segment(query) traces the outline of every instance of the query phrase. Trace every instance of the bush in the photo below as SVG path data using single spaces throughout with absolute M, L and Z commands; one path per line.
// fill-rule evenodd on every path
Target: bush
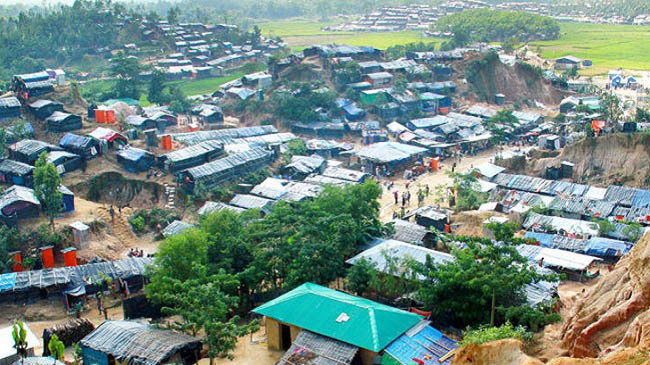
M 517 325 L 526 327 L 530 332 L 537 332 L 548 324 L 559 321 L 561 318 L 559 314 L 552 311 L 553 302 L 546 304 L 540 304 L 537 309 L 526 305 L 507 308 L 505 311 L 505 317 L 508 322 Z
M 461 346 L 465 346 L 471 344 L 479 345 L 485 343 L 510 338 L 520 340 L 526 344 L 532 342 L 532 334 L 526 331 L 526 329 L 522 326 L 513 327 L 511 323 L 508 322 L 503 325 L 498 327 L 481 326 L 477 329 L 468 329 L 463 332 L 463 339 L 461 342 Z
M 131 225 L 134 232 L 138 233 L 142 233 L 145 231 L 146 227 L 144 218 L 141 216 L 140 216 L 129 219 L 130 226 Z

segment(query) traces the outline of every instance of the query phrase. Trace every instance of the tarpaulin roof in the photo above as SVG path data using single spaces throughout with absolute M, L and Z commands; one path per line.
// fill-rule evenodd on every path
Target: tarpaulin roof
M 127 147 L 129 148 L 124 148 L 120 150 L 117 152 L 117 156 L 125 160 L 132 161 L 137 161 L 146 156 L 149 155 L 153 156 L 153 154 L 145 150 L 133 147 Z
M 214 213 L 223 210 L 228 210 L 239 213 L 245 211 L 245 209 L 237 207 L 232 206 L 221 202 L 206 201 L 202 207 L 198 210 L 198 214 L 201 215 Z
M 179 150 L 173 151 L 163 155 L 167 159 L 173 162 L 183 161 L 189 159 L 223 149 L 223 145 L 219 142 L 210 140 L 198 143 Z
M 161 232 L 164 237 L 168 237 L 172 236 L 177 235 L 187 230 L 194 228 L 194 225 L 184 222 L 180 220 L 175 220 L 172 222 L 164 228 L 162 232 Z
M 393 221 L 394 233 L 391 238 L 395 240 L 404 242 L 408 243 L 421 245 L 425 237 L 429 232 L 426 228 L 418 224 L 403 220 L 397 219 Z
M 155 328 L 149 325 L 128 321 L 105 321 L 80 341 L 81 348 L 90 348 L 97 351 L 112 355 L 118 362 L 130 365 L 156 365 L 168 362 L 177 352 L 199 352 L 202 346 L 200 340 L 182 333 Z
M 24 175 L 29 173 L 33 171 L 34 167 L 30 165 L 20 162 L 8 159 L 3 159 L 5 160 L 0 160 L 0 173 L 9 174 L 20 175 Z
M 574 234 L 582 235 L 597 236 L 599 232 L 597 223 L 566 218 L 541 215 L 533 212 L 529 214 L 523 224 L 524 228 L 529 229 L 533 228 L 540 229 L 547 227 L 556 232 L 563 231 Z
M 322 175 L 314 175 L 307 177 L 304 181 L 308 183 L 317 184 L 323 186 L 327 185 L 331 185 L 341 187 L 352 184 L 356 184 L 359 182 L 350 181 Z
M 243 138 L 263 135 L 277 133 L 277 129 L 273 126 L 267 125 L 265 126 L 260 126 L 237 128 L 193 132 L 185 133 L 171 134 L 171 137 L 175 140 L 188 144 L 193 144 L 204 141 L 211 140 L 218 140 L 224 138 Z
M 59 142 L 59 145 L 64 148 L 69 147 L 67 148 L 81 149 L 86 148 L 92 146 L 93 141 L 90 137 L 82 136 L 70 133 L 68 133 L 63 136 Z
M 342 365 L 351 364 L 359 348 L 350 344 L 317 334 L 306 330 L 302 330 L 276 365 L 304 365 L 308 364 L 321 365 Z
M 422 316 L 399 309 L 310 283 L 306 283 L 291 291 L 252 310 L 254 312 L 300 328 L 308 330 L 370 351 L 379 352 L 394 340 L 420 321 Z
M 361 158 L 371 160 L 378 163 L 387 163 L 406 160 L 416 155 L 424 153 L 428 150 L 427 149 L 415 146 L 403 144 L 395 142 L 379 142 L 360 149 L 354 152 Z
M 21 104 L 19 100 L 15 97 L 9 97 L 5 98 L 0 98 L 0 109 L 5 108 L 20 108 Z
M 121 139 L 127 142 L 127 138 L 121 134 L 111 129 L 99 127 L 87 135 L 96 139 L 103 139 L 112 142 L 117 139 Z
M 9 147 L 12 150 L 21 153 L 25 155 L 30 155 L 39 154 L 45 151 L 54 150 L 59 150 L 60 148 L 56 146 L 50 144 L 39 140 L 25 139 L 20 141 Z
M 34 190 L 23 186 L 14 185 L 4 191 L 0 196 L 0 213 L 6 207 L 14 203 L 21 201 L 27 202 L 36 205 L 40 205 L 38 198 L 34 195 Z
M 399 267 L 397 272 L 391 272 L 389 263 L 386 258 L 395 258 L 399 259 L 398 265 L 406 265 L 406 260 L 413 260 L 424 265 L 428 256 L 437 264 L 443 264 L 449 262 L 454 261 L 454 257 L 450 254 L 433 250 L 420 246 L 399 241 L 392 239 L 387 240 L 379 240 L 379 244 L 362 252 L 346 261 L 347 264 L 353 265 L 363 259 L 371 262 L 375 264 L 377 270 L 386 274 L 398 276 L 403 272 L 406 267 Z
M 39 289 L 59 285 L 65 285 L 73 282 L 78 283 L 92 284 L 103 281 L 101 274 L 113 278 L 120 278 L 125 279 L 132 276 L 140 275 L 144 275 L 146 266 L 153 263 L 153 258 L 128 258 L 111 262 L 102 262 L 76 266 L 72 267 L 63 267 L 4 274 L 0 274 L 0 293 L 4 294 L 10 292 L 27 290 L 33 288 Z
M 423 321 L 417 325 L 391 343 L 384 351 L 382 360 L 382 364 L 394 364 L 390 360 L 397 360 L 399 364 L 412 364 L 416 362 L 415 359 L 419 360 L 423 365 L 450 365 L 454 355 L 446 356 L 456 349 L 458 345 L 455 341 L 445 335 L 438 330 L 430 326 L 428 321 Z
M 267 178 L 261 183 L 257 185 L 251 190 L 251 194 L 269 199 L 291 201 L 301 201 L 308 198 L 313 198 L 318 196 L 322 192 L 323 188 L 319 185 L 270 177 Z
M 263 149 L 251 149 L 251 150 L 234 154 L 205 164 L 188 169 L 187 172 L 195 179 L 206 179 L 211 176 L 220 175 L 247 165 L 249 163 L 255 163 L 269 158 L 272 154 L 271 152 Z
M 247 194 L 236 194 L 230 202 L 230 206 L 231 205 L 245 209 L 255 209 L 268 210 L 272 206 L 274 202 L 273 200 Z
M 523 244 L 516 247 L 520 255 L 532 262 L 537 263 L 543 259 L 542 265 L 545 267 L 556 267 L 569 270 L 580 271 L 587 269 L 593 262 L 602 260 L 601 259 L 591 256 L 581 254 L 564 250 L 532 245 Z
M 324 176 L 354 182 L 361 182 L 369 175 L 360 171 L 354 170 L 338 167 L 330 166 L 325 169 L 322 174 Z
M 311 173 L 325 165 L 325 159 L 318 155 L 313 155 L 311 156 L 292 156 L 290 163 L 283 168 L 288 169 L 293 169 L 298 172 L 305 174 Z

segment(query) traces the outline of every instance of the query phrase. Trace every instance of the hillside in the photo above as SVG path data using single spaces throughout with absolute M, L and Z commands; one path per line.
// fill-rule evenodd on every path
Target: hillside
M 510 66 L 500 62 L 498 55 L 491 52 L 483 56 L 479 56 L 460 66 L 465 69 L 465 77 L 468 84 L 469 100 L 493 103 L 495 94 L 505 94 L 505 103 L 524 106 L 534 106 L 536 101 L 546 105 L 557 105 L 564 98 L 565 94 L 545 81 L 540 70 L 526 64 L 520 63 Z
M 541 176 L 548 166 L 557 166 L 563 161 L 568 161 L 574 163 L 573 177 L 575 181 L 605 186 L 612 183 L 622 183 L 629 186 L 640 187 L 646 187 L 650 186 L 650 136 L 646 134 L 614 134 L 593 138 L 585 139 L 565 147 L 557 157 L 532 159 L 525 168 L 525 173 L 530 175 Z

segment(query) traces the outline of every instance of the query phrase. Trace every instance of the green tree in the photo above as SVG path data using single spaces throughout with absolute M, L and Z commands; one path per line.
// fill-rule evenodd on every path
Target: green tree
M 505 53 L 511 54 L 515 49 L 518 43 L 518 39 L 517 38 L 513 36 L 508 38 L 503 41 L 502 46 L 503 49 Z
M 365 259 L 360 259 L 348 269 L 346 277 L 346 289 L 358 296 L 362 296 L 369 287 L 376 274 L 376 265 L 372 262 Z
M 511 222 L 503 223 L 503 224 L 495 222 L 490 222 L 486 227 L 492 232 L 494 236 L 496 241 L 501 242 L 510 242 L 513 240 L 515 232 L 518 227 L 518 224 Z
M 618 128 L 618 124 L 623 116 L 623 111 L 621 107 L 621 103 L 620 99 L 617 95 L 610 93 L 603 93 L 600 97 L 600 102 L 599 102 L 601 113 L 603 114 L 603 118 L 609 123 L 610 123 L 616 128 Z
M 139 63 L 138 58 L 126 57 L 122 52 L 111 60 L 110 74 L 117 79 L 115 90 L 118 97 L 139 99 L 140 95 L 138 78 L 140 73 L 145 68 Z
M 437 264 L 428 259 L 420 269 L 425 278 L 418 292 L 420 299 L 425 303 L 425 307 L 433 312 L 436 318 L 450 317 L 454 324 L 462 327 L 487 323 L 494 327 L 497 306 L 506 308 L 523 304 L 525 300 L 523 289 L 525 285 L 542 280 L 557 280 L 557 276 L 543 276 L 528 266 L 526 259 L 522 257 L 514 246 L 509 243 L 496 244 L 491 242 L 480 244 L 470 241 L 464 249 L 451 251 L 456 260 L 443 264 Z
M 478 183 L 478 179 L 471 173 L 464 174 L 447 171 L 447 174 L 453 179 L 453 188 L 456 193 L 456 210 L 461 211 L 472 210 L 476 209 L 487 200 L 486 194 L 480 191 L 480 186 Z
M 65 349 L 65 347 L 64 343 L 59 340 L 58 335 L 54 334 L 53 333 L 48 343 L 48 349 L 51 355 L 55 360 L 54 364 L 55 362 L 56 364 L 56 360 L 63 361 Z
M 181 13 L 180 7 L 176 6 L 172 6 L 174 7 L 169 8 L 167 15 L 167 20 L 170 25 L 176 25 L 178 22 L 179 17 Z
M 34 192 L 40 203 L 43 211 L 49 219 L 51 228 L 54 229 L 54 216 L 58 213 L 62 211 L 62 194 L 59 190 L 61 183 L 61 179 L 58 172 L 53 164 L 48 162 L 47 157 L 47 152 L 43 152 L 38 158 L 35 165 L 34 173 Z
M 28 355 L 28 351 L 27 350 L 28 346 L 27 337 L 27 333 L 25 328 L 23 322 L 19 321 L 12 327 L 12 338 L 14 342 L 13 346 L 16 350 L 16 354 L 17 353 L 21 359 L 21 363 Z
M 397 74 L 394 79 L 393 82 L 393 91 L 397 94 L 403 94 L 405 93 L 407 88 L 408 82 L 406 78 L 403 74 Z
M 261 39 L 261 30 L 258 25 L 256 25 L 253 27 L 253 31 L 251 33 L 251 42 L 253 45 L 257 45 L 260 43 Z
M 159 70 L 155 69 L 152 74 L 149 84 L 148 93 L 148 100 L 153 103 L 162 104 L 168 102 L 168 99 L 164 93 L 166 77 L 164 71 Z
M 512 110 L 505 109 L 497 112 L 497 114 L 487 120 L 483 122 L 484 127 L 492 134 L 491 140 L 495 143 L 500 143 L 505 141 L 506 137 L 510 136 L 516 124 L 518 124 L 518 119 L 513 115 Z

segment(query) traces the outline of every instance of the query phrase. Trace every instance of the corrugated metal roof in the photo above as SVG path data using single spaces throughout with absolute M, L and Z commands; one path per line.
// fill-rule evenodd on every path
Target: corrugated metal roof
M 299 287 L 253 310 L 254 312 L 300 328 L 378 353 L 394 340 L 411 328 L 421 320 L 421 316 L 348 294 L 310 283 L 305 283 Z
M 341 187 L 352 184 L 357 184 L 357 182 L 335 178 L 327 176 L 321 175 L 314 175 L 307 177 L 304 181 L 308 183 L 322 185 L 320 186 L 331 185 Z
M 237 128 L 192 132 L 185 133 L 171 134 L 171 137 L 175 140 L 188 144 L 193 144 L 204 141 L 211 140 L 219 140 L 225 138 L 232 138 L 230 139 L 251 137 L 269 134 L 277 133 L 277 129 L 273 126 L 267 125 L 265 126 L 261 126 Z
M 353 182 L 360 182 L 364 180 L 368 175 L 360 171 L 353 170 L 339 167 L 335 167 L 331 166 L 326 168 L 322 174 L 324 176 L 342 180 L 345 180 Z
M 429 232 L 426 228 L 418 224 L 403 220 L 398 219 L 393 221 L 394 233 L 391 238 L 395 240 L 413 244 L 422 245 L 423 241 L 425 237 Z
M 220 202 L 206 201 L 202 207 L 198 210 L 198 214 L 201 215 L 214 213 L 223 210 L 229 210 L 238 213 L 244 212 L 246 209 L 236 207 Z
M 318 155 L 313 155 L 311 156 L 292 156 L 290 163 L 283 168 L 288 169 L 293 169 L 298 172 L 305 174 L 309 174 L 323 167 L 325 163 L 325 159 Z
M 238 207 L 245 209 L 257 209 L 266 210 L 273 205 L 274 201 L 269 199 L 247 194 L 236 194 L 232 199 L 229 204 Z
M 416 359 L 420 360 L 425 365 L 450 365 L 454 355 L 449 356 L 443 361 L 439 361 L 457 348 L 458 344 L 453 340 L 434 328 L 430 326 L 428 321 L 424 321 L 413 328 L 390 344 L 384 351 L 384 358 L 396 359 L 401 364 L 414 364 Z M 389 364 L 392 362 L 382 359 L 382 364 L 386 363 Z
M 427 149 L 415 146 L 394 142 L 379 142 L 360 149 L 354 152 L 361 158 L 371 160 L 378 163 L 388 163 L 398 161 L 406 160 L 416 155 L 424 153 L 428 150 Z
M 6 98 L 0 98 L 0 108 L 20 108 L 21 104 L 19 100 L 15 97 L 8 97 Z
M 524 257 L 533 263 L 537 263 L 543 260 L 542 265 L 545 267 L 556 267 L 569 270 L 580 271 L 587 269 L 593 262 L 602 260 L 596 257 L 581 254 L 564 250 L 524 244 L 516 247 L 518 252 Z
M 323 190 L 322 186 L 313 184 L 269 177 L 267 178 L 261 183 L 257 185 L 251 190 L 251 194 L 260 196 L 269 199 L 291 201 L 301 201 L 305 199 L 317 197 Z
M 5 190 L 0 197 L 0 211 L 9 205 L 19 201 L 24 201 L 36 205 L 40 205 L 38 198 L 34 195 L 34 190 L 23 186 L 15 185 Z

